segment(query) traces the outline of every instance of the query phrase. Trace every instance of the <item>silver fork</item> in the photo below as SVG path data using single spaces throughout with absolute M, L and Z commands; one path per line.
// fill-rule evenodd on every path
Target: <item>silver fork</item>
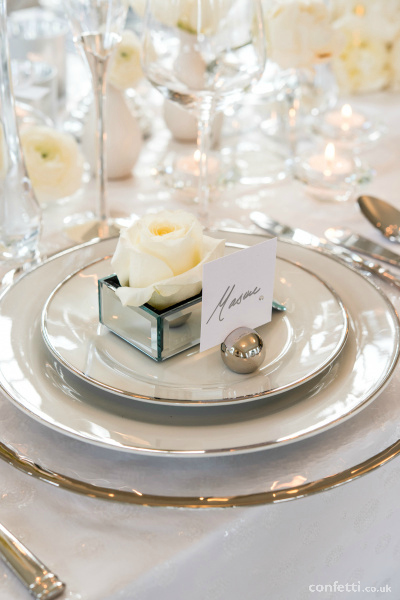
M 49 571 L 45 565 L 8 530 L 0 523 L 0 553 L 5 562 L 20 580 L 36 600 L 51 600 L 60 596 L 65 589 L 65 584 L 60 581 L 56 575 Z

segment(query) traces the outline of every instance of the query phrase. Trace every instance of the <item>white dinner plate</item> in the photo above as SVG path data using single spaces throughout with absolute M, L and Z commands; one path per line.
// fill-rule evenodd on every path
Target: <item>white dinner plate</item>
M 44 304 L 55 286 L 79 268 L 114 251 L 116 240 L 106 240 L 59 254 L 25 275 L 0 297 L 0 382 L 4 391 L 17 406 L 42 423 L 81 440 L 111 448 L 135 452 L 179 456 L 217 455 L 264 449 L 270 446 L 289 443 L 323 431 L 350 417 L 376 397 L 389 380 L 399 356 L 399 326 L 396 314 L 388 299 L 367 280 L 334 259 L 312 250 L 283 242 L 278 242 L 278 255 L 289 260 L 295 260 L 320 277 L 329 276 L 330 284 L 342 299 L 349 316 L 349 335 L 343 350 L 324 374 L 297 388 L 269 399 L 228 406 L 205 407 L 195 411 L 190 407 L 148 404 L 103 391 L 73 375 L 60 364 L 48 350 L 41 336 L 41 317 Z M 264 240 L 259 236 L 241 236 L 223 233 L 225 239 L 253 244 Z
M 43 336 L 50 350 L 61 363 L 75 374 L 99 387 L 121 395 L 148 402 L 202 407 L 206 404 L 214 405 L 240 403 L 281 393 L 308 381 L 324 370 L 338 355 L 347 338 L 348 324 L 346 312 L 340 300 L 319 278 L 287 260 L 277 258 L 274 294 L 288 309 L 284 312 L 273 312 L 271 322 L 257 329 L 266 344 L 266 356 L 262 366 L 256 372 L 247 375 L 234 373 L 225 366 L 221 358 L 219 346 L 201 354 L 197 345 L 161 363 L 157 363 L 99 324 L 97 281 L 113 273 L 111 259 L 106 258 L 79 270 L 60 284 L 51 295 L 44 308 L 42 324 Z M 228 247 L 227 252 L 238 251 Z

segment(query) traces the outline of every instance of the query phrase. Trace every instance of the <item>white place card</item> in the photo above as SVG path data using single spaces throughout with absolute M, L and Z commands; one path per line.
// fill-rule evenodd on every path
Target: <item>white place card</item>
M 202 308 L 200 346 L 200 352 L 204 351 L 222 343 L 230 332 L 241 326 L 254 328 L 269 322 L 271 318 L 277 245 L 277 240 L 274 238 L 251 247 L 237 251 L 229 255 L 205 264 L 203 270 Z

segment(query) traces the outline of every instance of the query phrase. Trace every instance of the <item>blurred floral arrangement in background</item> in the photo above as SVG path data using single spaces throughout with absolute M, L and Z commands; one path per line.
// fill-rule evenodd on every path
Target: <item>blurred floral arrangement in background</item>
M 400 0 L 262 0 L 269 58 L 283 69 L 311 68 L 320 63 L 330 62 L 340 90 L 344 93 L 363 93 L 389 89 L 400 90 Z M 194 0 L 182 0 L 174 5 L 175 10 L 166 12 L 163 0 L 159 0 L 160 8 L 160 18 L 178 23 L 181 28 L 187 31 L 191 30 L 195 5 Z M 204 0 L 204 10 L 214 7 L 210 13 L 210 28 L 218 22 L 218 7 L 226 11 L 230 4 L 234 4 L 233 0 L 221 0 L 216 4 L 211 4 L 208 0 Z M 145 0 L 129 0 L 129 3 L 138 15 L 143 16 Z
M 387 89 L 400 90 L 400 0 L 331 0 L 327 2 L 323 0 L 263 0 L 268 51 L 268 57 L 283 69 L 311 68 L 323 62 L 330 62 L 340 90 L 344 93 L 358 93 L 371 92 Z
M 283 69 L 311 68 L 317 64 L 329 61 L 333 55 L 338 53 L 342 46 L 340 36 L 332 26 L 331 17 L 329 10 L 323 0 L 263 0 L 268 58 L 279 65 Z
M 387 88 L 400 90 L 400 0 L 332 0 L 331 4 L 333 28 L 344 35 L 345 41 L 344 47 L 338 55 L 334 57 L 332 65 L 338 84 L 343 92 L 357 93 L 378 91 Z

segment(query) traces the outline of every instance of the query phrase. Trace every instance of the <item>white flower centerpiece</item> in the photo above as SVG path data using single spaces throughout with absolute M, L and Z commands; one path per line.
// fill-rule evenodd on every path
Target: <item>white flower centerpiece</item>
M 110 330 L 155 360 L 161 361 L 199 343 L 201 314 L 202 269 L 205 263 L 223 256 L 225 241 L 203 235 L 203 228 L 193 215 L 184 211 L 163 211 L 154 215 L 147 215 L 122 231 L 111 263 L 116 273 L 99 281 L 99 320 Z
M 306 115 L 311 113 L 316 114 L 323 111 L 326 107 L 335 103 L 337 93 L 335 80 L 331 72 L 331 59 L 340 52 L 344 42 L 342 34 L 333 27 L 330 12 L 324 0 L 264 0 L 267 50 L 269 59 L 279 67 L 286 92 L 286 100 L 290 103 L 295 95 L 301 104 L 296 108 Z
M 334 28 L 344 36 L 345 44 L 342 51 L 333 61 L 334 72 L 342 92 L 356 94 L 376 92 L 385 89 L 399 89 L 400 77 L 399 51 L 400 41 L 400 4 L 399 0 L 342 0 L 336 0 L 333 4 L 333 10 Z
M 338 50 L 340 42 L 335 31 L 332 26 L 328 9 L 322 0 L 276 0 L 271 4 L 268 0 L 265 9 L 265 21 L 267 41 L 270 59 L 275 62 L 283 69 L 312 68 L 316 65 L 329 61 Z

